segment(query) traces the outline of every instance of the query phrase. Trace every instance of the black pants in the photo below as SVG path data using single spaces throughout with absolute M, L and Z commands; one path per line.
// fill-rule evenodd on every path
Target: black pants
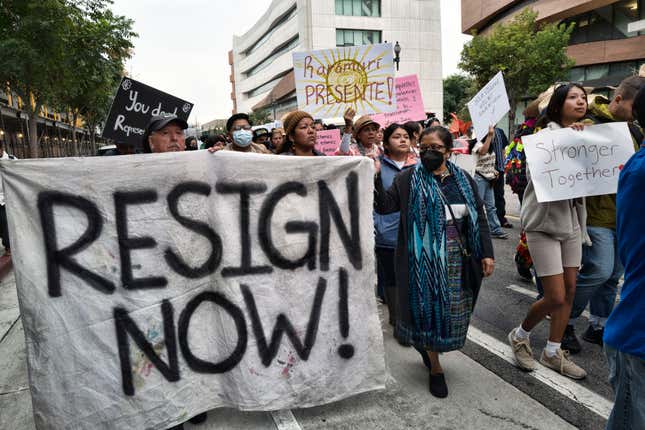
M 388 308 L 390 324 L 393 324 L 395 320 L 396 281 L 394 265 L 395 255 L 395 249 L 389 248 L 376 247 L 377 273 L 378 287 L 379 295 L 383 293 L 383 298 Z
M 507 224 L 505 205 L 506 205 L 504 194 L 505 177 L 503 172 L 501 172 L 498 177 L 493 186 L 494 191 L 495 205 L 498 218 L 501 225 Z
M 5 249 L 8 250 L 10 249 L 10 244 L 8 226 L 6 213 L 6 209 L 5 205 L 0 205 L 0 235 L 2 240 L 2 244 Z

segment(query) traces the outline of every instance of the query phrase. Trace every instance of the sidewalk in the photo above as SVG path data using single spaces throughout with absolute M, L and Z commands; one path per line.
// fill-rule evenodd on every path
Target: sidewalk
M 367 393 L 325 406 L 291 411 L 293 415 L 286 413 L 286 422 L 272 417 L 270 413 L 244 413 L 226 409 L 209 412 L 207 423 L 199 426 L 186 425 L 186 429 L 216 430 L 229 429 L 344 429 L 441 428 L 478 429 L 483 428 L 506 429 L 563 429 L 574 428 L 540 404 L 460 352 L 442 354 L 442 362 L 450 392 L 449 398 L 443 400 L 432 397 L 428 391 L 428 374 L 417 352 L 410 348 L 403 348 L 392 338 L 390 326 L 386 324 L 384 328 L 384 340 L 387 366 L 391 375 L 385 391 Z M 28 385 L 23 327 L 19 317 L 13 272 L 0 283 L 0 429 L 34 429 Z M 379 312 L 386 313 L 385 307 L 379 306 Z

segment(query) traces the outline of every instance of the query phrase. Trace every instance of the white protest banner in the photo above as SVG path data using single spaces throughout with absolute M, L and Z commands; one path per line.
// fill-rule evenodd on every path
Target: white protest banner
M 315 149 L 327 155 L 334 155 L 338 149 L 341 141 L 340 129 L 334 129 L 330 130 L 318 131 L 316 137 L 316 142 Z
M 484 138 L 487 134 L 489 125 L 498 123 L 510 110 L 510 106 L 501 70 L 483 87 L 467 105 L 473 124 L 475 135 L 478 139 Z
M 630 132 L 626 123 L 608 123 L 585 127 L 583 131 L 578 131 L 568 128 L 553 130 L 546 129 L 536 134 L 522 137 L 532 182 L 539 202 L 548 202 L 597 195 L 616 194 L 619 176 L 624 163 L 634 154 L 634 147 Z
M 37 429 L 123 429 L 168 428 L 204 411 L 223 406 L 262 411 L 319 405 L 385 386 L 385 372 L 382 336 L 374 298 L 375 270 L 372 213 L 373 161 L 360 157 L 282 157 L 221 151 L 217 155 L 197 151 L 133 156 L 24 160 L 2 164 L 16 280 L 25 334 L 34 417 Z
M 407 75 L 409 76 L 397 77 L 395 80 L 395 88 L 397 108 L 395 112 L 376 114 L 372 115 L 372 119 L 384 128 L 393 123 L 403 124 L 409 121 L 420 121 L 426 119 L 423 100 L 417 75 Z
M 342 117 L 345 110 L 350 107 L 357 111 L 357 115 L 396 111 L 396 97 L 394 85 L 394 70 L 391 44 L 374 44 L 361 46 L 339 47 L 331 49 L 293 53 L 293 59 L 298 108 L 310 113 L 316 118 Z

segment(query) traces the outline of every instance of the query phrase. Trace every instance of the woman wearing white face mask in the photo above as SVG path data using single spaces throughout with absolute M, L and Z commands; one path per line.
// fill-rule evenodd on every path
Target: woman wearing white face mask
M 238 113 L 230 117 L 227 121 L 227 129 L 231 142 L 224 147 L 223 150 L 268 154 L 272 154 L 264 145 L 260 145 L 252 142 L 253 135 L 251 122 L 248 115 L 243 113 Z

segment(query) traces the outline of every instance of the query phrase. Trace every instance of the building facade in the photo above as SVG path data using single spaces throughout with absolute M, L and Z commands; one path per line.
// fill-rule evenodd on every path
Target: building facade
M 441 118 L 443 102 L 441 48 L 440 0 L 273 0 L 267 11 L 245 34 L 233 37 L 233 49 L 229 56 L 234 112 L 248 112 L 261 109 L 268 109 L 272 117 L 278 119 L 285 113 L 297 108 L 292 59 L 292 52 L 334 48 L 338 46 L 349 46 L 398 41 L 402 49 L 398 76 L 413 74 L 418 75 L 426 111 L 434 112 Z
M 577 62 L 570 73 L 570 80 L 594 87 L 615 86 L 625 77 L 638 72 L 639 67 L 645 63 L 645 23 L 639 22 L 645 19 L 645 0 L 559 0 L 462 0 L 462 32 L 469 34 L 474 30 L 484 34 L 491 29 L 494 24 L 507 21 L 528 6 L 538 13 L 538 22 L 552 22 L 575 23 L 567 54 Z

